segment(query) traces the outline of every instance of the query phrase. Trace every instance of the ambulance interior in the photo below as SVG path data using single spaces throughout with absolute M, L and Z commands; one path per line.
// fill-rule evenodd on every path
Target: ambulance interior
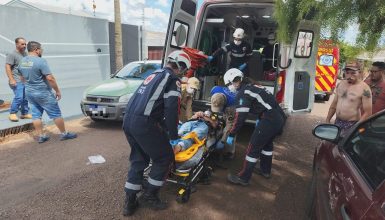
M 273 11 L 273 4 L 240 4 L 231 3 L 233 4 L 216 4 L 208 6 L 202 15 L 200 23 L 202 25 L 197 27 L 199 32 L 197 40 L 197 48 L 202 51 L 207 55 L 211 55 L 215 51 L 220 48 L 233 41 L 233 33 L 236 28 L 243 28 L 245 32 L 245 36 L 244 40 L 250 44 L 252 49 L 252 55 L 248 62 L 248 73 L 246 73 L 250 78 L 274 90 L 276 75 L 276 68 L 272 67 L 276 65 L 276 57 L 278 57 L 278 44 L 274 48 L 276 24 L 272 17 Z M 211 88 L 216 85 L 223 85 L 223 76 L 228 68 L 230 59 L 229 54 L 220 57 L 204 67 L 197 70 L 196 75 L 204 78 L 201 92 L 199 96 L 199 100 L 209 100 Z M 273 50 L 275 58 L 273 62 Z

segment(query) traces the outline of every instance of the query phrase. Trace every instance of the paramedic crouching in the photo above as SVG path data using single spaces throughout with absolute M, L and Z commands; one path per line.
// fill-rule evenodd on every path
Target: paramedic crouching
M 223 54 L 225 54 L 230 53 L 230 57 L 231 59 L 230 63 L 229 68 L 237 68 L 247 75 L 246 73 L 248 73 L 247 66 L 247 62 L 251 56 L 252 52 L 250 44 L 245 41 L 244 42 L 245 33 L 244 35 L 244 30 L 240 28 L 238 28 L 233 32 L 234 41 L 215 51 L 212 56 L 208 56 L 208 62 L 210 62 L 214 59 Z
M 258 119 L 252 135 L 246 152 L 245 159 L 242 170 L 237 175 L 231 174 L 228 175 L 228 181 L 232 183 L 245 186 L 248 185 L 258 158 L 260 158 L 260 174 L 267 178 L 270 177 L 272 163 L 273 145 L 274 138 L 281 133 L 286 119 L 285 114 L 276 101 L 274 96 L 262 86 L 251 84 L 242 83 L 242 78 L 238 76 L 234 78 L 230 78 L 230 82 L 239 90 L 237 98 L 235 121 L 226 142 L 230 145 L 234 143 L 234 138 L 241 128 L 247 117 L 249 112 L 258 115 L 259 121 Z M 228 78 L 225 74 L 225 78 Z
M 181 90 L 179 77 L 190 68 L 191 64 L 189 56 L 185 53 L 179 50 L 171 53 L 168 57 L 166 66 L 147 77 L 131 98 L 126 108 L 123 123 L 123 128 L 129 144 L 131 148 L 130 161 L 131 165 L 128 173 L 127 182 L 125 183 L 126 199 L 124 205 L 123 215 L 128 216 L 134 214 L 139 204 L 143 207 L 147 207 L 156 210 L 161 210 L 167 208 L 167 204 L 159 199 L 158 192 L 163 185 L 174 159 L 173 147 L 178 143 L 178 114 Z M 148 178 L 148 182 L 144 183 L 144 191 L 142 196 L 138 200 L 136 195 L 142 188 L 144 170 L 149 164 L 151 159 L 152 165 Z

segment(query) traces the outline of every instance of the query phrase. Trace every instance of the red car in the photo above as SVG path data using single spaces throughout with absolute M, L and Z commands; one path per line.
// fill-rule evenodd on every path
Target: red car
M 313 174 L 309 197 L 309 203 L 308 216 L 312 219 L 341 219 L 345 220 L 350 219 L 373 219 L 378 220 L 385 219 L 385 109 L 365 121 L 358 124 L 344 135 L 340 135 L 340 129 L 336 125 L 328 124 L 322 124 L 315 127 L 312 134 L 323 140 L 321 144 L 316 149 L 313 164 Z

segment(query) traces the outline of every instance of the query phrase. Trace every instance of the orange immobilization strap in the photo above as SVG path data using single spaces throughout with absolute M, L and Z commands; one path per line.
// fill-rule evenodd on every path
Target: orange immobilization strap
M 189 78 L 193 76 L 195 71 L 198 67 L 202 67 L 206 65 L 208 56 L 204 54 L 200 51 L 196 49 L 187 47 L 183 47 L 182 50 L 189 55 L 189 56 L 191 60 L 191 66 L 189 70 L 186 74 L 187 77 Z
M 195 155 L 195 154 L 199 149 L 201 147 L 204 145 L 206 139 L 200 140 L 195 132 L 190 132 L 190 133 L 182 137 L 183 140 L 192 139 L 193 139 L 194 143 L 193 145 L 184 151 L 179 152 L 176 154 L 175 155 L 175 161 L 178 162 L 183 162 L 189 160 L 191 157 Z

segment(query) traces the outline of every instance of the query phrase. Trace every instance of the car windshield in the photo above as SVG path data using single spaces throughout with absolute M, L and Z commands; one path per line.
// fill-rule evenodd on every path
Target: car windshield
M 128 78 L 135 78 L 144 79 L 156 70 L 161 68 L 161 64 L 157 63 L 129 63 L 120 70 L 114 77 L 119 78 L 127 79 Z

